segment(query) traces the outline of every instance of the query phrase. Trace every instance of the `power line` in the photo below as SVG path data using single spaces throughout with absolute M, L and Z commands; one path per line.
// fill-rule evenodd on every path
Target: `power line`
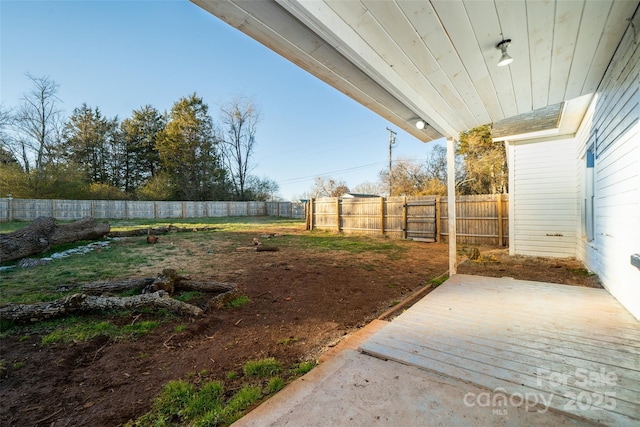
M 311 178 L 339 173 L 352 172 L 359 170 L 368 168 L 373 166 L 380 165 L 384 164 L 386 162 L 377 162 L 348 168 L 321 173 L 288 179 L 278 181 L 281 183 L 292 183 L 301 182 Z

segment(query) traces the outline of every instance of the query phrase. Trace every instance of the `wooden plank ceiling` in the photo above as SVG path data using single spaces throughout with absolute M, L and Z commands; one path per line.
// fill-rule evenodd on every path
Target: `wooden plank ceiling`
M 634 0 L 465 0 L 459 1 L 381 0 L 191 0 L 196 4 L 293 62 L 425 142 L 442 136 L 456 138 L 461 131 L 581 97 L 594 93 L 625 31 L 635 31 L 629 21 L 637 11 L 639 2 Z M 501 52 L 495 46 L 504 38 L 513 40 L 507 52 L 515 59 L 509 66 L 497 67 Z M 419 131 L 414 124 L 420 118 L 430 125 Z

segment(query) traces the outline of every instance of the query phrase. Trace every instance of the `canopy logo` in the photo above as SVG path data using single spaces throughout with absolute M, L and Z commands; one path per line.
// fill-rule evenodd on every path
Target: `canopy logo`
M 508 408 L 517 408 L 522 407 L 528 412 L 546 413 L 548 411 L 553 395 L 536 392 L 518 393 L 520 392 L 509 393 L 503 387 L 498 387 L 492 391 L 477 393 L 467 392 L 462 400 L 466 407 L 474 407 L 491 408 L 493 415 L 497 415 L 504 416 L 508 415 Z
M 491 408 L 493 415 L 506 416 L 509 408 L 522 408 L 529 412 L 546 413 L 554 401 L 556 408 L 561 408 L 572 413 L 588 410 L 612 410 L 616 409 L 615 390 L 619 378 L 615 373 L 602 368 L 598 371 L 592 371 L 582 368 L 576 368 L 573 373 L 563 372 L 556 372 L 546 368 L 537 368 L 535 375 L 535 385 L 531 383 L 531 391 L 522 392 L 518 391 L 508 392 L 506 388 L 498 387 L 493 390 L 479 393 L 466 393 L 463 398 L 464 406 L 471 407 Z

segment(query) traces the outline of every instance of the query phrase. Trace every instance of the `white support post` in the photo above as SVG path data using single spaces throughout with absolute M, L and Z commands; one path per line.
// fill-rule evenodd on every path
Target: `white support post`
M 456 141 L 452 139 L 447 139 L 447 166 L 448 210 L 448 226 L 449 248 L 449 276 L 451 277 L 457 273 L 457 259 L 456 236 L 456 208 L 455 185 L 455 153 Z

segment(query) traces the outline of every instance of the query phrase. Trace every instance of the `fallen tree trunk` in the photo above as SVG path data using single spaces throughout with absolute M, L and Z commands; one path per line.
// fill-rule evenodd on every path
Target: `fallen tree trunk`
M 56 224 L 54 218 L 48 217 L 39 217 L 29 225 L 12 233 L 0 234 L 0 262 L 12 261 L 32 255 L 44 252 L 55 245 L 82 240 L 96 240 L 102 238 L 110 231 L 109 223 L 99 223 L 93 218 L 88 217 L 80 219 L 74 223 L 61 225 Z
M 246 247 L 237 247 L 234 251 L 241 252 L 275 252 L 279 251 L 279 247 L 259 246 L 250 246 Z
M 127 279 L 112 281 L 98 281 L 89 283 L 82 286 L 82 292 L 91 295 L 101 295 L 126 291 L 131 290 L 141 290 L 154 283 L 155 278 L 141 278 L 139 279 Z
M 178 275 L 174 269 L 167 268 L 156 278 L 125 279 L 112 281 L 98 281 L 85 284 L 82 288 L 82 292 L 54 301 L 31 304 L 19 304 L 0 307 L 0 320 L 5 320 L 22 322 L 43 320 L 73 313 L 120 309 L 150 308 L 167 309 L 183 315 L 199 316 L 204 312 L 199 307 L 171 298 L 170 294 L 177 290 L 198 291 L 216 294 L 209 302 L 208 307 L 221 308 L 230 300 L 238 296 L 240 292 L 238 285 L 231 283 L 193 281 L 185 277 Z M 108 296 L 112 293 L 134 290 L 140 291 L 140 295 L 124 297 Z
M 148 277 L 107 281 L 102 280 L 85 284 L 82 288 L 82 293 L 72 295 L 53 301 L 31 304 L 11 304 L 0 307 L 0 320 L 10 320 L 23 322 L 47 319 L 72 313 L 121 309 L 131 309 L 145 307 L 160 309 L 164 308 L 180 314 L 191 316 L 199 316 L 204 312 L 199 307 L 171 298 L 171 294 L 177 291 L 198 291 L 216 294 L 209 302 L 208 307 L 221 308 L 230 300 L 240 295 L 240 287 L 234 283 L 206 282 L 194 281 L 186 277 L 180 276 L 173 268 L 166 268 L 156 278 Z M 107 295 L 130 290 L 137 290 L 142 294 L 126 297 L 119 297 Z
M 84 312 L 119 309 L 150 308 L 167 309 L 182 315 L 199 316 L 203 314 L 203 310 L 196 306 L 173 299 L 164 291 L 159 291 L 149 294 L 144 294 L 128 297 L 116 297 L 94 296 L 83 294 L 75 294 L 65 298 L 54 301 L 32 304 L 19 304 L 0 307 L 0 320 L 8 320 L 21 322 L 42 320 L 78 312 Z
M 148 293 L 163 290 L 171 294 L 177 291 L 198 291 L 210 293 L 223 293 L 237 290 L 238 286 L 233 283 L 227 283 L 212 281 L 203 282 L 199 281 L 193 281 L 187 278 L 180 276 L 172 269 L 165 269 L 162 274 L 155 278 L 126 279 L 113 281 L 98 281 L 89 283 L 82 286 L 82 292 L 91 295 L 100 295 L 109 294 L 132 290 L 138 290 Z
M 214 282 L 199 282 L 188 280 L 180 280 L 176 282 L 176 289 L 191 291 L 196 291 L 218 293 L 222 293 L 234 291 L 238 290 L 238 286 L 232 283 Z
M 152 228 L 136 229 L 131 230 L 115 231 L 108 232 L 110 237 L 130 237 L 148 235 L 164 235 L 169 233 L 188 232 L 211 231 L 219 229 L 219 227 L 179 227 L 170 225 L 168 226 L 164 226 Z

